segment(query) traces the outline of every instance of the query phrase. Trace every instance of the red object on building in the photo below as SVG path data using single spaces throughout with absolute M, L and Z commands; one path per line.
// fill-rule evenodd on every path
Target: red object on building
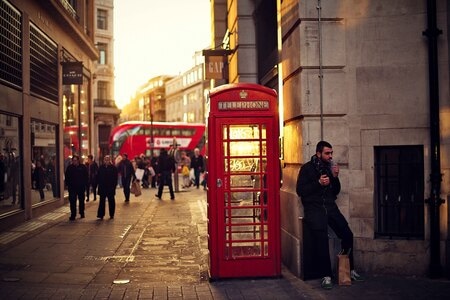
M 277 96 L 275 91 L 261 85 L 246 83 L 224 85 L 212 90 L 210 94 L 210 112 L 208 120 L 208 215 L 208 245 L 210 253 L 210 279 L 245 277 L 275 277 L 281 275 L 280 212 L 280 183 L 279 122 Z

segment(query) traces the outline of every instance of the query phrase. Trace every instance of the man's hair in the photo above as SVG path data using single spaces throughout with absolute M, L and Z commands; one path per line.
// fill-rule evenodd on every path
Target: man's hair
M 93 155 L 91 154 L 89 154 L 88 157 L 89 159 L 93 159 Z
M 321 141 L 317 143 L 316 148 L 316 153 L 318 152 L 322 153 L 324 147 L 332 148 L 332 145 L 329 143 L 325 141 Z

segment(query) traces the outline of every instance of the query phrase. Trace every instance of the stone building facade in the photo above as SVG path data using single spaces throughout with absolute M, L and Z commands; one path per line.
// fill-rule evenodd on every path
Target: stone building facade
M 1 33 L 0 37 L 2 46 L 0 52 L 0 151 L 1 177 L 0 192 L 0 230 L 34 218 L 64 204 L 64 168 L 68 158 L 73 154 L 86 155 L 91 149 L 91 134 L 87 128 L 92 124 L 92 84 L 95 67 L 94 63 L 98 58 L 98 52 L 94 43 L 94 7 L 92 1 L 44 0 L 40 1 L 0 0 Z M 40 196 L 33 171 L 40 164 L 45 170 L 44 198 Z
M 205 123 L 207 118 L 205 111 L 206 96 L 209 90 L 209 81 L 205 80 L 203 75 L 204 63 L 196 63 L 193 67 L 170 80 L 166 82 L 165 86 L 166 102 L 166 117 L 165 121 L 172 122 Z
M 94 0 L 95 8 L 95 18 L 96 22 L 94 39 L 96 46 L 99 51 L 99 58 L 96 62 L 92 92 L 93 92 L 93 103 L 94 107 L 93 122 L 94 122 L 92 138 L 93 151 L 94 158 L 101 162 L 103 157 L 110 153 L 109 137 L 112 129 L 117 124 L 121 110 L 117 108 L 114 95 L 114 9 L 113 0 Z
M 449 273 L 449 207 L 447 199 L 450 192 L 448 149 L 449 98 L 448 93 L 448 1 L 351 1 L 285 0 L 272 4 L 268 1 L 232 0 L 211 0 L 214 26 L 212 42 L 215 46 L 227 34 L 229 48 L 232 52 L 228 57 L 228 82 L 254 82 L 276 89 L 279 96 L 283 185 L 281 189 L 282 253 L 283 263 L 299 277 L 304 277 L 305 243 L 303 238 L 302 205 L 295 191 L 297 175 L 300 167 L 314 155 L 316 142 L 323 139 L 333 144 L 335 160 L 341 165 L 342 190 L 337 202 L 355 235 L 354 257 L 359 270 L 370 273 L 438 276 Z M 330 243 L 333 254 L 339 248 L 337 239 L 331 238 Z M 437 41 L 433 58 L 433 37 Z M 437 29 L 432 27 L 434 12 Z

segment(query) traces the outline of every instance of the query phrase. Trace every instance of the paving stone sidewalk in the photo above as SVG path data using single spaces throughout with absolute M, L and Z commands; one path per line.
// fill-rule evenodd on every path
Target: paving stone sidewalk
M 450 281 L 445 279 L 405 278 L 368 275 L 366 281 L 356 283 L 350 287 L 335 286 L 331 291 L 322 291 L 318 280 L 302 281 L 283 268 L 282 278 L 242 279 L 208 281 L 207 223 L 206 216 L 206 194 L 203 190 L 189 189 L 178 192 L 174 201 L 169 200 L 169 194 L 164 192 L 162 201 L 155 199 L 155 189 L 143 189 L 143 195 L 125 204 L 122 190 L 118 189 L 115 219 L 96 220 L 97 202 L 90 201 L 86 207 L 86 218 L 69 221 L 69 210 L 66 206 L 0 234 L 0 299 L 199 299 L 357 299 L 361 298 L 368 299 L 450 299 Z

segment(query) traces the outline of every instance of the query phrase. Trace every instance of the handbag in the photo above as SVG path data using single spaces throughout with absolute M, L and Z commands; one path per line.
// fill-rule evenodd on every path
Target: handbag
M 141 195 L 142 194 L 141 190 L 140 181 L 137 180 L 133 182 L 134 190 L 134 195 L 137 197 Z
M 130 188 L 130 192 L 133 194 L 135 194 L 136 190 L 136 187 L 133 181 Z
M 338 284 L 341 285 L 351 285 L 350 266 L 349 255 L 347 254 L 343 254 L 342 252 L 337 255 L 338 260 L 337 258 L 338 267 L 337 265 L 338 273 Z

